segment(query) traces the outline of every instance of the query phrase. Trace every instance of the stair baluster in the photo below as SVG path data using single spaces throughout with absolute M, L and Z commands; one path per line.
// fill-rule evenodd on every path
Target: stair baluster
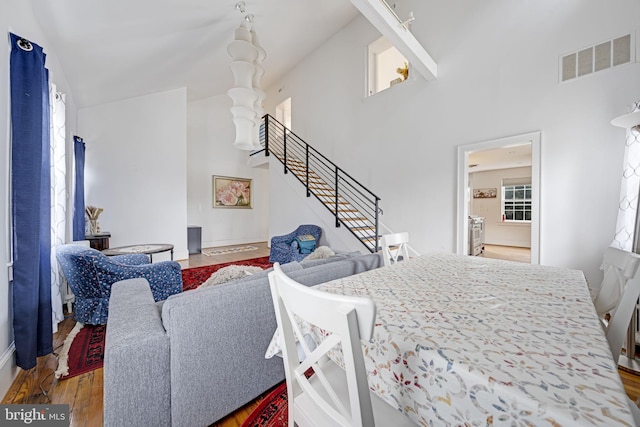
M 371 252 L 377 252 L 379 248 L 379 216 L 382 212 L 379 206 L 380 198 L 365 187 L 326 157 L 312 147 L 270 115 L 264 115 L 263 120 L 264 131 L 260 134 L 266 157 L 272 153 L 283 163 L 285 175 L 290 171 L 305 186 L 307 198 L 313 195 L 334 215 L 336 228 L 343 225 Z M 259 150 L 251 155 L 263 152 Z

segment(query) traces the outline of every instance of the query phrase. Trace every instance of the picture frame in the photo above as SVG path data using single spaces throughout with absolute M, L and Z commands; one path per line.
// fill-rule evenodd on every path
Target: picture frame
M 252 180 L 246 178 L 212 175 L 212 200 L 213 208 L 229 208 L 252 209 Z
M 478 189 L 474 189 L 473 192 L 473 198 L 496 198 L 497 196 L 497 188 L 480 188 Z

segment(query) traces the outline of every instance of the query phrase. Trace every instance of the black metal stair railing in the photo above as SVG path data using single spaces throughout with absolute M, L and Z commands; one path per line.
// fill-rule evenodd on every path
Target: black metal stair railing
M 381 210 L 379 206 L 380 198 L 323 155 L 270 115 L 264 115 L 259 138 L 264 149 L 265 156 L 273 155 L 278 158 L 283 165 L 283 172 L 287 175 L 290 171 L 305 186 L 307 197 L 315 196 L 332 214 L 335 218 L 336 227 L 343 225 L 361 241 L 370 252 L 377 252 L 379 247 L 379 217 Z

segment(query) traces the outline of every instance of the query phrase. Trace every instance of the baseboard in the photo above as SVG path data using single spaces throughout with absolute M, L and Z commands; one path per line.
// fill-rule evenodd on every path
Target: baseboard
M 489 242 L 485 241 L 485 244 L 489 245 L 504 246 L 512 247 L 525 248 L 530 249 L 531 246 L 529 242 L 523 241 L 502 241 L 498 240 L 500 241 L 495 241 Z
M 0 357 L 0 396 L 4 397 L 13 383 L 18 373 L 19 369 L 15 363 L 14 352 L 15 354 L 15 345 L 12 341 L 10 345 Z
M 264 237 L 257 237 L 253 238 L 238 239 L 228 240 L 223 240 L 208 242 L 202 242 L 202 248 L 210 248 L 227 246 L 251 244 L 254 243 L 265 242 L 268 240 Z

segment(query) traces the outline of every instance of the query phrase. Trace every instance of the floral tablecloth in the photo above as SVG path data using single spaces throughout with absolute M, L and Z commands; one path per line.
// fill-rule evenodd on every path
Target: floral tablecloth
M 538 426 L 633 425 L 625 392 L 594 309 L 582 271 L 447 254 L 429 254 L 400 263 L 319 285 L 319 289 L 347 295 L 370 295 L 377 303 L 376 325 L 372 341 L 363 345 L 370 387 L 388 403 L 401 409 L 419 425 L 479 425 Z M 278 350 L 274 343 L 267 352 L 267 358 Z

